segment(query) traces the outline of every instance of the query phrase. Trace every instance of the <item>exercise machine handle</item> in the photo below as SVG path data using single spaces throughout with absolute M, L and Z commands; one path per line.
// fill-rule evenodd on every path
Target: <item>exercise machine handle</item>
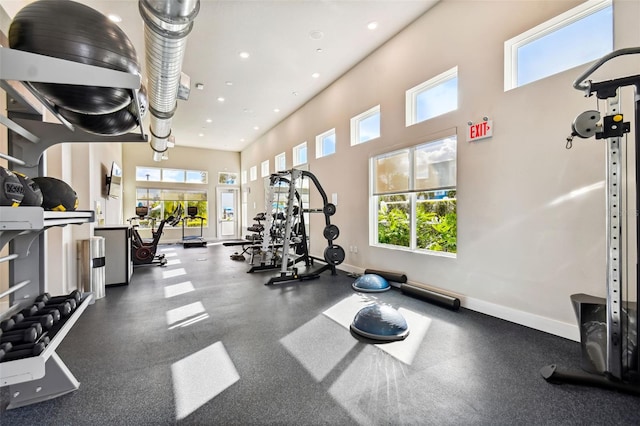
M 597 61 L 593 64 L 582 74 L 574 81 L 573 86 L 575 89 L 580 90 L 585 92 L 586 96 L 591 96 L 591 81 L 585 81 L 588 77 L 605 63 L 614 58 L 620 56 L 630 54 L 640 54 L 640 47 L 634 47 L 632 48 L 625 48 L 614 51 L 604 56 Z

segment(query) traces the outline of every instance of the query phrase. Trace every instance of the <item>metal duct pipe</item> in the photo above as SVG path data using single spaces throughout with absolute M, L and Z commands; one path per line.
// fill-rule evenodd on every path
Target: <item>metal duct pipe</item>
M 161 161 L 164 152 L 168 149 L 167 144 L 168 139 L 171 134 L 171 121 L 177 106 L 177 99 L 183 59 L 186 46 L 187 37 L 193 26 L 193 21 L 199 11 L 200 0 L 139 0 L 139 10 L 145 24 L 145 42 L 147 85 L 150 119 L 150 145 L 154 152 L 153 157 L 154 161 Z

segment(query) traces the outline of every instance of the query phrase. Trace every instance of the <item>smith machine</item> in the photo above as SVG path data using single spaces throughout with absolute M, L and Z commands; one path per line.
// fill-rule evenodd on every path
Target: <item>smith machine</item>
M 320 273 L 329 270 L 332 275 L 336 275 L 336 266 L 342 263 L 345 258 L 344 249 L 333 242 L 339 235 L 339 228 L 329 221 L 336 211 L 336 206 L 328 201 L 326 194 L 316 177 L 311 172 L 294 169 L 271 175 L 266 199 L 267 209 L 272 214 L 266 213 L 265 234 L 260 247 L 260 265 L 251 268 L 248 273 L 278 269 L 280 270 L 279 276 L 271 278 L 265 285 L 288 281 L 301 280 L 308 280 L 318 278 Z M 323 235 L 327 242 L 327 246 L 324 251 L 324 259 L 319 259 L 308 254 L 308 238 L 304 217 L 304 213 L 320 213 L 324 215 L 325 223 Z M 314 185 L 320 194 L 323 204 L 323 208 L 304 208 L 303 201 L 298 189 L 302 184 L 304 178 L 308 178 Z M 324 261 L 325 265 L 315 270 L 310 270 L 314 260 Z M 305 273 L 298 273 L 298 269 L 295 265 L 304 261 Z
M 636 286 L 630 285 L 627 274 L 629 253 L 635 249 L 636 258 L 640 250 L 640 195 L 638 191 L 640 180 L 640 74 L 599 82 L 585 81 L 589 76 L 609 60 L 622 55 L 640 54 L 640 48 L 628 48 L 615 51 L 601 58 L 574 82 L 574 88 L 605 102 L 607 111 L 600 124 L 601 114 L 598 110 L 587 111 L 577 116 L 572 125 L 572 134 L 567 139 L 567 149 L 571 148 L 573 137 L 606 139 L 606 299 L 583 294 L 573 294 L 571 298 L 580 329 L 582 353 L 581 372 L 562 372 L 553 364 L 543 367 L 540 372 L 546 380 L 553 383 L 568 383 L 603 387 L 640 395 L 640 355 L 638 351 L 638 328 L 639 316 L 637 302 L 640 291 L 640 269 L 636 259 Z M 636 224 L 635 247 L 631 246 L 634 238 L 628 233 L 625 212 L 630 207 L 623 209 L 623 185 L 628 186 L 630 179 L 625 179 L 627 171 L 623 155 L 623 136 L 631 130 L 630 122 L 625 122 L 621 112 L 619 94 L 621 87 L 634 86 L 635 156 L 635 186 L 629 190 L 636 192 Z M 628 251 L 623 243 L 629 241 Z

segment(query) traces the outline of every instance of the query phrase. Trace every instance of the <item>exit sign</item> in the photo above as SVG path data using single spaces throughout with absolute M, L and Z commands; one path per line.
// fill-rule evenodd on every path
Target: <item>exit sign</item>
M 493 125 L 492 120 L 488 120 L 473 124 L 473 123 L 469 125 L 467 135 L 467 141 L 472 142 L 492 137 L 493 133 Z

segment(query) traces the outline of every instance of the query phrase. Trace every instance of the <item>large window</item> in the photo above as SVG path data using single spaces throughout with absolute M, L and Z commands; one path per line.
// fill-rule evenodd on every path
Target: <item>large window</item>
M 407 127 L 418 123 L 458 109 L 458 79 L 457 66 L 447 71 L 406 91 L 406 125 Z
M 199 170 L 167 169 L 169 168 L 142 167 L 138 166 L 136 168 L 136 181 L 155 182 L 184 183 L 207 184 L 208 180 L 208 172 Z
M 324 157 L 336 153 L 336 139 L 335 128 L 316 136 L 316 158 Z
M 148 228 L 153 225 L 157 227 L 160 221 L 168 218 L 175 213 L 176 209 L 181 205 L 185 215 L 189 207 L 197 207 L 198 216 L 203 217 L 203 226 L 207 227 L 208 215 L 207 191 L 192 191 L 177 189 L 163 189 L 144 187 L 136 187 L 136 206 L 140 207 L 144 206 L 149 208 L 149 213 L 145 219 L 140 221 L 140 228 Z M 200 227 L 200 220 L 192 220 L 186 219 L 185 225 L 188 227 Z
M 298 145 L 293 148 L 293 166 L 296 166 L 307 163 L 307 143 L 306 141 Z
M 613 21 L 611 0 L 590 0 L 538 26 L 505 42 L 505 91 L 515 88 L 600 58 L 613 50 Z
M 456 166 L 457 141 L 455 136 L 426 143 L 409 148 L 380 155 L 371 159 L 371 177 L 372 197 L 371 202 L 372 226 L 371 243 L 374 245 L 401 248 L 409 250 L 426 252 L 431 251 L 456 254 L 457 250 Z
M 350 119 L 351 135 L 351 146 L 369 141 L 380 137 L 380 105 L 378 105 Z

